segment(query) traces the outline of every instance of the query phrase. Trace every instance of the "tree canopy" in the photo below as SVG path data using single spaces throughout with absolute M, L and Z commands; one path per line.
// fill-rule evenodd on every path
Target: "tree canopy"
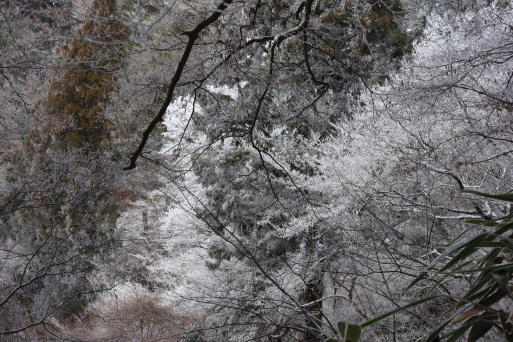
M 0 317 L 0 336 L 10 340 L 169 341 L 449 341 L 511 341 L 511 202 L 512 38 L 513 6 L 507 1 L 453 0 L 428 2 L 413 0 L 250 0 L 244 1 L 90 0 L 34 1 L 10 0 L 0 4 L 0 137 L 3 147 L 0 156 Z

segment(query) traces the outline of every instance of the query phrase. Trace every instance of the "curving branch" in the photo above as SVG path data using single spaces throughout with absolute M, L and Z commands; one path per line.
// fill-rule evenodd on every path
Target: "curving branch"
M 188 41 L 174 75 L 168 89 L 166 97 L 164 102 L 160 108 L 157 114 L 143 133 L 139 146 L 136 150 L 130 157 L 130 164 L 122 170 L 130 170 L 135 168 L 137 159 L 141 155 L 150 135 L 158 123 L 162 122 L 167 109 L 173 98 L 174 92 L 180 80 L 185 67 L 188 61 L 196 40 L 198 39 L 201 32 L 210 25 L 217 21 L 227 8 L 234 0 L 223 0 L 223 2 L 217 6 L 216 10 L 207 18 L 202 21 L 192 30 L 183 32 L 182 35 L 188 36 Z

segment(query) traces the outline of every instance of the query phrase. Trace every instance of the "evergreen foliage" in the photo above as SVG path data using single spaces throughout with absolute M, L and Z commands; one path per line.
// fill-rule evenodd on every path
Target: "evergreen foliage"
M 2 315 L 13 315 L 12 319 L 0 327 L 3 333 L 9 334 L 20 326 L 22 330 L 47 322 L 52 318 L 72 321 L 81 313 L 94 295 L 104 287 L 94 283 L 93 275 L 98 259 L 107 254 L 112 246 L 113 227 L 118 215 L 116 204 L 109 196 L 111 182 L 115 179 L 108 156 L 113 146 L 110 141 L 110 128 L 104 112 L 109 101 L 109 95 L 115 88 L 115 74 L 122 62 L 124 51 L 121 40 L 126 38 L 124 26 L 115 18 L 116 1 L 93 1 L 86 21 L 76 35 L 70 38 L 70 44 L 62 48 L 65 54 L 65 65 L 57 71 L 58 77 L 50 84 L 46 98 L 41 100 L 31 110 L 35 117 L 35 121 L 28 121 L 30 130 L 23 138 L 23 144 L 19 145 L 21 158 L 11 160 L 9 192 L 1 215 L 6 225 L 3 257 L 14 261 L 6 265 L 2 289 Z M 44 22 L 40 25 L 52 24 Z
M 60 49 L 67 59 L 68 64 L 50 88 L 48 99 L 44 102 L 44 107 L 53 122 L 57 135 L 54 139 L 55 148 L 66 150 L 85 147 L 91 151 L 98 151 L 109 145 L 111 127 L 105 116 L 105 110 L 108 103 L 109 95 L 115 88 L 116 72 L 121 67 L 125 50 L 123 46 L 127 39 L 126 30 L 123 24 L 116 18 L 116 0 L 96 0 L 92 2 L 89 17 L 75 35 L 71 37 L 69 45 L 65 45 Z
M 433 273 L 439 277 L 424 298 L 408 304 L 378 317 L 358 325 L 348 325 L 347 331 L 345 323 L 339 322 L 339 332 L 341 340 L 330 339 L 326 342 L 345 341 L 358 342 L 361 335 L 361 329 L 375 324 L 388 317 L 415 306 L 443 297 L 449 299 L 452 303 L 448 310 L 444 313 L 442 323 L 433 328 L 427 335 L 425 341 L 430 342 L 445 340 L 450 341 L 456 341 L 468 332 L 468 342 L 474 342 L 485 336 L 495 327 L 500 333 L 503 341 L 511 341 L 513 337 L 513 325 L 509 322 L 510 314 L 505 308 L 510 308 L 512 304 L 509 294 L 511 290 L 510 282 L 513 276 L 512 250 L 513 246 L 511 230 L 513 229 L 512 214 L 492 220 L 472 220 L 465 222 L 471 226 L 468 231 L 484 230 L 481 233 L 464 238 L 459 238 L 448 244 L 440 255 L 427 266 L 426 271 L 421 273 L 408 287 L 409 289 L 426 277 L 428 273 Z M 433 295 L 433 292 L 446 292 L 443 284 L 448 282 L 452 278 L 462 278 L 468 279 L 463 289 L 457 289 L 457 293 L 452 293 Z M 471 191 L 463 192 L 490 198 L 500 201 L 511 202 L 513 197 L 510 193 L 506 194 L 494 195 Z M 448 332 L 444 332 L 448 326 L 460 323 L 460 325 Z M 501 308 L 493 308 L 499 302 Z M 451 255 L 449 261 L 444 262 Z

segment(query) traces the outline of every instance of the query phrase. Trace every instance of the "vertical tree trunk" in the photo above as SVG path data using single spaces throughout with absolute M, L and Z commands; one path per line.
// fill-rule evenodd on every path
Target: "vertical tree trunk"
M 325 340 L 318 328 L 322 319 L 322 300 L 324 289 L 323 275 L 321 271 L 316 271 L 307 282 L 306 286 L 301 295 L 301 299 L 305 304 L 309 304 L 305 308 L 309 314 L 306 321 L 306 325 L 305 342 L 321 342 Z
M 149 231 L 148 214 L 147 210 L 144 210 L 142 214 L 143 226 L 143 230 L 144 232 L 148 232 Z

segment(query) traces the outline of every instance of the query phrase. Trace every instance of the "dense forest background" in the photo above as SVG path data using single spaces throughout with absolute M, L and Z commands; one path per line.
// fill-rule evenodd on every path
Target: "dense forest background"
M 513 341 L 513 193 L 513 5 L 507 0 L 57 0 L 0 0 L 0 341 L 308 341 Z

